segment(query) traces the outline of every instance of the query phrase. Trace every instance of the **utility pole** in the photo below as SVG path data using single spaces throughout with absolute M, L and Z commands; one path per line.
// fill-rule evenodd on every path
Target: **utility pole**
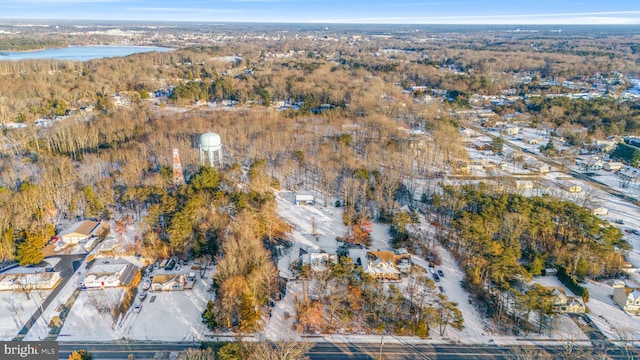
M 384 342 L 383 338 L 384 340 L 384 335 L 381 335 L 381 339 L 379 353 L 379 360 L 382 360 L 382 351 Z

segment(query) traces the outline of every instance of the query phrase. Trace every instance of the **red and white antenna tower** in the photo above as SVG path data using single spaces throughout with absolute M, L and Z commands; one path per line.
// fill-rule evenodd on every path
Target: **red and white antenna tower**
M 185 181 L 183 172 L 179 156 L 179 152 L 178 148 L 174 148 L 173 151 L 173 184 L 176 185 L 184 185 Z

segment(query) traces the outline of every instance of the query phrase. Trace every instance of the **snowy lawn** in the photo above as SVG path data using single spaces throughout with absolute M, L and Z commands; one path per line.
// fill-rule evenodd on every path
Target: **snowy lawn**
M 26 294 L 22 292 L 6 291 L 0 291 L 0 340 L 4 341 L 8 341 L 14 338 L 22 328 L 24 324 L 32 315 L 40 305 L 44 299 L 48 297 L 51 292 L 50 290 L 31 290 L 30 299 L 27 299 Z M 34 327 L 44 326 L 41 319 Z
M 67 341 L 84 340 L 92 340 L 101 341 L 114 340 L 120 338 L 115 326 L 111 311 L 119 304 L 125 292 L 125 288 L 108 288 L 106 289 L 101 289 L 81 291 L 70 312 L 59 335 L 59 339 Z
M 128 311 L 118 322 L 114 322 L 111 314 L 101 313 L 95 303 L 107 303 L 110 308 L 114 307 L 125 292 L 125 288 L 116 288 L 82 291 L 72 309 L 61 331 L 59 339 L 67 341 L 96 340 L 115 340 L 124 338 L 138 340 L 159 340 L 168 341 L 201 340 L 211 333 L 202 322 L 201 317 L 207 302 L 212 296 L 207 290 L 211 281 L 206 277 L 206 283 L 202 279 L 198 279 L 193 289 L 189 290 L 168 292 L 162 291 L 148 292 L 147 296 L 142 302 L 136 297 L 134 304 L 141 304 L 141 312 L 135 313 L 133 306 Z
M 487 322 L 480 314 L 470 300 L 468 293 L 462 288 L 461 284 L 464 278 L 464 274 L 449 251 L 442 247 L 437 245 L 440 256 L 442 261 L 442 265 L 436 266 L 435 270 L 442 270 L 445 276 L 440 278 L 440 282 L 436 282 L 436 286 L 442 287 L 443 293 L 448 297 L 450 301 L 456 302 L 464 317 L 464 328 L 461 332 L 448 327 L 446 331 L 445 337 L 457 342 L 468 343 L 487 343 L 493 336 L 487 331 L 488 327 Z M 429 270 L 427 261 L 416 256 L 412 256 L 412 262 L 417 265 Z M 432 337 L 439 334 L 435 327 L 431 332 Z
M 603 283 L 590 281 L 584 286 L 589 289 L 590 298 L 587 304 L 589 311 L 589 316 L 603 333 L 609 338 L 614 340 L 627 339 L 640 339 L 640 317 L 627 314 L 616 304 L 611 297 L 613 294 L 613 289 L 610 285 Z

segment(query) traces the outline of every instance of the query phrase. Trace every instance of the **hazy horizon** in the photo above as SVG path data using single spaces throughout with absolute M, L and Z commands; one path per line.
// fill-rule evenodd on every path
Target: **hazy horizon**
M 630 1 L 604 2 L 591 0 L 562 2 L 547 0 L 513 2 L 504 0 L 489 1 L 485 0 L 475 1 L 466 0 L 448 1 L 397 0 L 393 2 L 376 0 L 368 1 L 363 0 L 343 1 L 329 0 L 323 1 L 307 0 L 220 0 L 216 1 L 186 0 L 179 3 L 167 0 L 4 0 L 0 6 L 1 18 L 7 20 L 79 20 L 102 21 L 151 21 L 255 23 L 391 24 L 491 25 L 640 25 L 640 6 Z

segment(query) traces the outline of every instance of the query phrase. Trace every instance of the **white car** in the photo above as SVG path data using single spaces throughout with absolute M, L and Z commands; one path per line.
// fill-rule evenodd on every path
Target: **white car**
M 141 306 L 140 304 L 136 304 L 134 307 L 133 311 L 136 313 L 139 313 L 141 310 Z

